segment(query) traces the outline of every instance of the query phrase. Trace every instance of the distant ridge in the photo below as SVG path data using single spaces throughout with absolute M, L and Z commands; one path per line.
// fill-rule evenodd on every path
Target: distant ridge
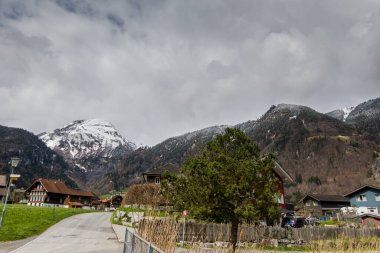
M 375 136 L 373 131 L 360 124 L 377 115 L 377 103 L 378 99 L 374 101 L 366 102 L 358 106 L 342 110 L 341 118 L 334 117 L 330 113 L 326 114 L 320 113 L 311 108 L 301 105 L 281 104 L 273 106 L 258 119 L 245 122 L 232 126 L 241 129 L 259 145 L 263 152 L 275 152 L 282 167 L 287 170 L 292 177 L 296 179 L 296 185 L 288 185 L 287 192 L 291 199 L 295 199 L 304 193 L 320 193 L 338 194 L 367 183 L 380 184 L 380 160 L 373 155 L 375 151 L 380 153 L 380 146 L 379 131 Z M 96 183 L 100 188 L 108 181 L 115 182 L 115 187 L 122 187 L 141 180 L 141 173 L 170 163 L 179 166 L 187 158 L 199 153 L 207 142 L 224 131 L 227 126 L 215 126 L 170 138 L 152 147 L 146 147 L 140 148 L 125 156 L 116 167 L 115 171 L 108 173 L 105 178 Z M 361 116 L 352 117 L 359 112 Z M 366 110 L 373 113 L 367 114 Z
M 76 187 L 76 183 L 72 180 L 72 171 L 69 164 L 65 162 L 61 156 L 50 149 L 35 135 L 25 130 L 11 127 L 0 126 L 0 174 L 6 175 L 10 173 L 10 168 L 8 164 L 11 158 L 15 156 L 21 158 L 21 162 L 14 172 L 21 175 L 21 176 L 17 183 L 17 186 L 26 188 L 31 184 L 34 179 L 41 177 L 60 179 L 72 187 Z

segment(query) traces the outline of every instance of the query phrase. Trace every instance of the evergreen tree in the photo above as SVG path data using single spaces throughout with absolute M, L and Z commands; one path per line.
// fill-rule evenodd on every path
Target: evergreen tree
M 278 182 L 273 172 L 275 158 L 273 154 L 261 155 L 258 146 L 240 130 L 227 128 L 224 135 L 219 135 L 213 140 L 208 143 L 202 154 L 196 157 L 186 160 L 181 167 L 181 174 L 178 176 L 166 174 L 162 186 L 163 193 L 172 201 L 175 206 L 181 210 L 187 209 L 196 218 L 209 221 L 231 223 L 231 252 L 235 251 L 238 235 L 238 225 L 243 222 L 257 222 L 261 220 L 271 221 L 278 216 L 278 205 L 275 200 L 278 188 Z

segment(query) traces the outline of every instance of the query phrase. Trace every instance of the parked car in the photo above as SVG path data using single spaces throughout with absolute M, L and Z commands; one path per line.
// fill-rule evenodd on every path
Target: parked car
M 291 217 L 283 217 L 281 225 L 281 227 L 286 227 L 299 228 L 304 226 L 305 224 L 305 220 L 304 218 L 289 216 Z

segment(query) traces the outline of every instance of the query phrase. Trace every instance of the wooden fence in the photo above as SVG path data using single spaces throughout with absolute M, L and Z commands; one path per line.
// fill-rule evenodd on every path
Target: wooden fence
M 349 238 L 370 237 L 380 237 L 380 229 L 376 228 L 359 228 L 337 227 L 314 227 L 292 228 L 287 228 L 264 226 L 241 225 L 239 228 L 239 242 L 258 242 L 264 239 L 276 239 L 280 240 L 283 239 L 308 242 L 316 240 L 331 239 L 335 239 L 345 237 Z M 230 224 L 206 224 L 186 223 L 185 228 L 185 241 L 200 241 L 205 242 L 228 241 L 230 236 Z M 179 234 L 178 239 L 182 241 L 183 226 L 182 222 L 178 232 Z
M 264 226 L 242 225 L 239 228 L 239 242 L 260 242 L 264 239 L 271 239 L 297 241 L 308 242 L 317 240 L 345 238 L 380 237 L 380 228 L 359 228 L 337 227 L 317 227 L 287 228 Z M 180 223 L 178 227 L 172 230 L 176 235 L 178 241 L 197 242 L 214 242 L 219 241 L 224 242 L 229 241 L 230 233 L 230 224 L 199 224 L 191 222 L 187 222 L 185 226 L 185 230 L 183 230 L 183 223 Z M 140 226 L 147 226 L 154 228 L 156 235 L 168 229 L 160 229 L 160 226 L 166 226 L 164 220 L 148 220 L 144 219 L 140 224 Z

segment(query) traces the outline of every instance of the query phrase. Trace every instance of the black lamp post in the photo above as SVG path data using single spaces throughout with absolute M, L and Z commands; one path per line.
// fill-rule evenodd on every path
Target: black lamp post
M 20 158 L 16 157 L 12 157 L 11 160 L 10 165 L 11 163 L 11 173 L 10 173 L 7 185 L 7 191 L 5 200 L 4 204 L 0 221 L 0 229 L 2 228 L 5 214 L 6 210 L 6 207 L 10 193 L 10 190 L 12 182 L 12 177 L 19 177 L 19 175 L 14 175 L 13 170 L 17 167 L 21 160 Z

